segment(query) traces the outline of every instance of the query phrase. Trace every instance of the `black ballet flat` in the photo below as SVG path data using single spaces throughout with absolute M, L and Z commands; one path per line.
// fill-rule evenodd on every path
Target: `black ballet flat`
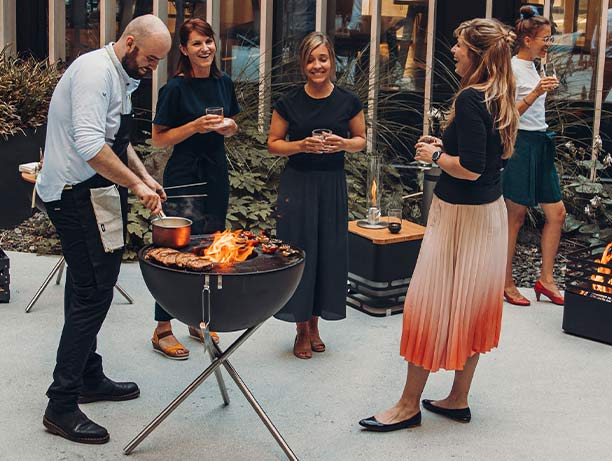
M 421 412 L 419 412 L 411 418 L 396 423 L 390 424 L 384 424 L 380 422 L 373 416 L 369 418 L 363 419 L 358 423 L 367 430 L 371 431 L 380 432 L 389 432 L 397 430 L 420 426 L 421 422 Z
M 432 404 L 432 400 L 426 399 L 422 400 L 423 407 L 427 410 L 458 422 L 467 423 L 471 422 L 471 412 L 469 407 L 461 409 L 447 409 L 436 406 Z

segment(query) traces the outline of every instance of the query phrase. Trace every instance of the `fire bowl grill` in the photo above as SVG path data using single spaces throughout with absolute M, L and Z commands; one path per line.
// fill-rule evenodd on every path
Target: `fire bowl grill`
M 155 245 L 147 245 L 140 250 L 138 255 L 143 278 L 154 299 L 169 313 L 180 321 L 189 325 L 199 325 L 203 320 L 203 289 L 207 276 L 210 293 L 210 318 L 208 324 L 211 331 L 228 332 L 246 329 L 262 322 L 278 312 L 288 301 L 295 291 L 303 273 L 305 255 L 300 249 L 298 254 L 287 257 L 277 254 L 268 255 L 255 248 L 256 255 L 242 262 L 223 264 L 214 264 L 211 270 L 198 272 L 168 267 L 155 261 L 144 259 L 145 253 Z M 207 236 L 196 236 L 191 239 L 190 244 L 180 251 L 190 252 L 204 240 L 213 240 Z
M 600 257 L 604 247 L 597 249 L 594 253 L 588 248 L 578 250 L 569 254 L 565 277 L 566 285 L 564 309 L 562 328 L 567 333 L 607 343 L 612 345 L 612 281 L 612 274 L 604 274 L 606 269 L 612 271 L 612 264 L 605 264 L 594 262 Z M 604 281 L 593 280 L 593 276 L 602 276 Z M 594 288 L 594 284 L 600 286 L 599 291 Z M 602 288 L 607 289 L 607 293 Z
M 289 460 L 294 461 L 298 459 L 228 359 L 268 318 L 278 312 L 294 293 L 303 273 L 305 254 L 300 250 L 294 255 L 286 257 L 280 254 L 267 255 L 259 252 L 245 261 L 231 264 L 215 264 L 210 271 L 198 272 L 167 267 L 154 261 L 144 259 L 146 252 L 154 246 L 149 244 L 139 251 L 139 262 L 145 283 L 153 296 L 165 310 L 184 323 L 201 327 L 204 346 L 211 359 L 211 364 L 126 446 L 123 451 L 127 456 L 200 385 L 214 372 L 224 404 L 227 405 L 231 402 L 219 367 L 223 366 L 286 455 Z M 224 350 L 211 340 L 210 330 L 222 332 L 246 330 Z M 187 252 L 202 244 L 202 240 L 212 241 L 211 236 L 194 236 L 187 247 L 181 250 Z

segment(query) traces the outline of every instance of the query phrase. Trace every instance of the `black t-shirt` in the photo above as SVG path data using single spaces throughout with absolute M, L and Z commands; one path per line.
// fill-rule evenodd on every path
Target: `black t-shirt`
M 351 136 L 349 129 L 349 121 L 357 115 L 362 109 L 362 105 L 357 95 L 336 85 L 328 97 L 319 99 L 310 97 L 302 86 L 293 90 L 278 100 L 274 107 L 278 114 L 289 123 L 287 136 L 289 141 L 297 141 L 311 136 L 314 129 L 329 129 L 336 135 L 346 138 Z M 338 170 L 344 168 L 344 151 L 326 154 L 297 153 L 289 157 L 288 165 L 299 170 Z
M 205 110 L 209 107 L 223 107 L 225 117 L 232 117 L 241 111 L 237 101 L 233 81 L 224 73 L 221 78 L 196 78 L 186 79 L 180 76 L 176 76 L 171 79 L 160 89 L 155 116 L 153 124 L 175 128 L 192 121 L 206 114 Z M 199 153 L 214 155 L 224 154 L 224 137 L 216 132 L 201 134 L 195 134 L 173 147 L 175 154 L 184 152 L 192 155 Z
M 475 181 L 466 180 L 456 178 L 442 171 L 439 181 L 434 192 L 440 199 L 453 204 L 466 204 L 473 205 L 493 202 L 502 195 L 500 172 L 502 165 L 503 148 L 499 133 L 495 127 L 493 119 L 484 102 L 484 93 L 473 88 L 467 88 L 458 95 L 455 104 L 455 117 L 445 130 L 442 138 L 445 152 L 452 156 L 459 156 L 460 165 L 473 172 L 482 175 Z

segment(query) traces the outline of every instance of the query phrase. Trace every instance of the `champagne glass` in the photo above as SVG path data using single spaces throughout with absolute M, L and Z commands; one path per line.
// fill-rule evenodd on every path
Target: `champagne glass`
M 223 118 L 224 114 L 223 109 L 223 107 L 207 107 L 205 111 L 206 115 L 213 115 L 221 117 L 221 121 L 215 124 L 218 126 L 222 125 L 224 121 Z

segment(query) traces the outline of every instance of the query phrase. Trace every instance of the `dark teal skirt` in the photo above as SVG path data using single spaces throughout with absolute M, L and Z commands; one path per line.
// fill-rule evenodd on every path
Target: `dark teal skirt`
M 561 201 L 561 193 L 559 179 L 555 166 L 555 144 L 550 135 L 544 132 L 519 130 L 513 155 L 508 161 L 502 173 L 503 197 L 521 205 L 533 207 L 541 203 L 556 203 Z

